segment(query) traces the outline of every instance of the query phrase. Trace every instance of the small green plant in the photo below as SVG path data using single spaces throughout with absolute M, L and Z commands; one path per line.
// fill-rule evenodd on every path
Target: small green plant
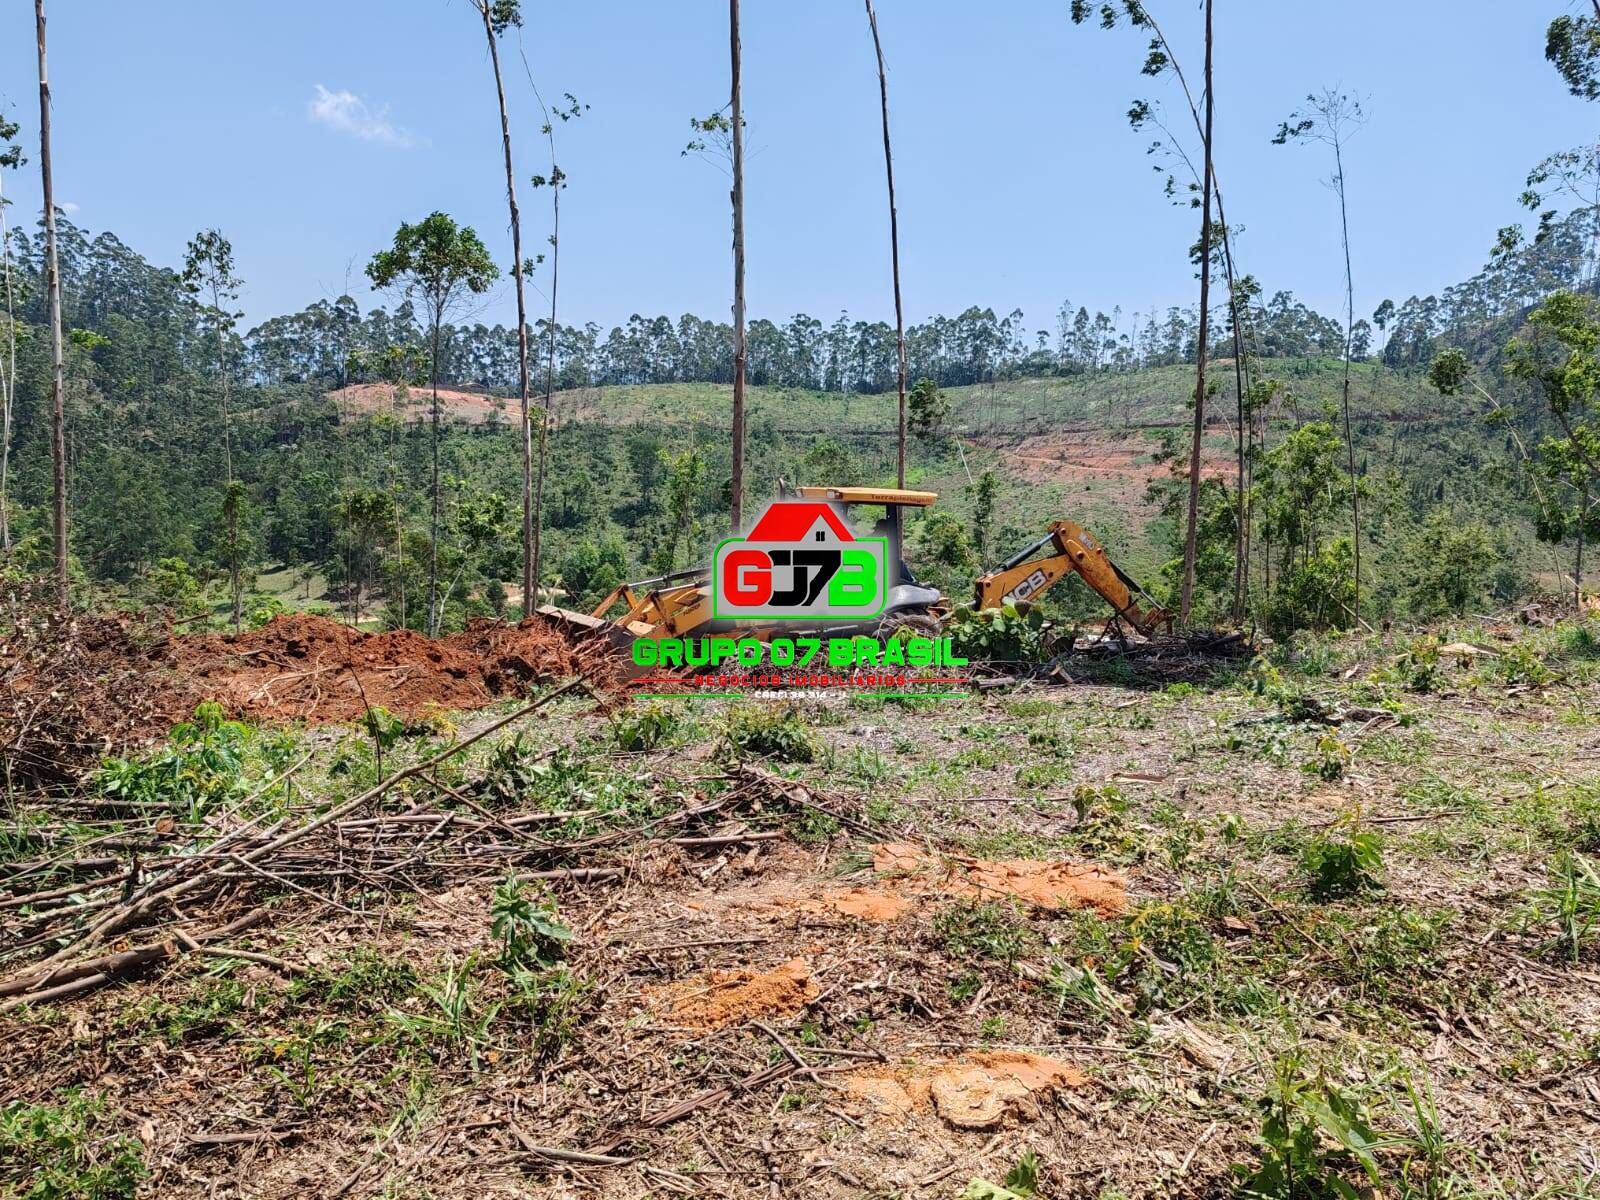
M 387 1010 L 388 1020 L 402 1036 L 416 1045 L 437 1054 L 439 1048 L 465 1051 L 476 1069 L 480 1049 L 487 1042 L 489 1030 L 500 1010 L 500 1003 L 479 1004 L 477 983 L 472 976 L 473 962 L 470 958 L 465 964 L 448 963 L 439 978 L 422 983 L 420 990 L 427 1004 L 422 1013 L 414 1014 L 391 1007 Z
M 993 901 L 958 900 L 942 908 L 934 917 L 933 929 L 948 955 L 956 960 L 979 959 L 1011 964 L 1023 956 L 1036 944 L 1037 938 L 1033 930 L 1022 917 L 1016 905 Z
M 1551 884 L 1531 894 L 1526 923 L 1555 927 L 1557 935 L 1542 947 L 1547 952 L 1559 952 L 1564 959 L 1577 964 L 1585 946 L 1600 924 L 1600 877 L 1593 862 L 1579 853 L 1568 851 L 1561 853 L 1553 869 Z
M 1563 658 L 1588 660 L 1600 658 L 1600 622 L 1591 617 L 1561 625 L 1559 635 L 1560 652 Z
M 1326 782 L 1335 782 L 1343 777 L 1352 757 L 1350 748 L 1334 733 L 1330 731 L 1317 739 L 1312 757 L 1303 764 L 1302 769 L 1307 773 Z
M 1257 1140 L 1259 1163 L 1253 1167 L 1236 1163 L 1233 1169 L 1240 1181 L 1237 1195 L 1255 1200 L 1356 1200 L 1362 1194 L 1349 1178 L 1359 1171 L 1374 1190 L 1384 1182 L 1375 1154 L 1389 1142 L 1374 1130 L 1359 1103 L 1321 1078 L 1303 1078 L 1297 1059 L 1289 1054 L 1274 1063 L 1274 1080 L 1258 1102 L 1263 1117 Z
M 1382 887 L 1380 876 L 1383 863 L 1381 836 L 1372 831 L 1353 831 L 1346 834 L 1337 828 L 1307 841 L 1301 852 L 1301 867 L 1307 877 L 1310 894 L 1319 901 L 1342 899 Z
M 521 969 L 542 969 L 552 966 L 563 957 L 566 945 L 574 936 L 573 931 L 559 921 L 555 900 L 542 891 L 530 898 L 529 887 L 513 872 L 496 886 L 491 906 L 491 933 L 501 944 L 500 964 L 509 972 Z
M 365 709 L 361 723 L 362 728 L 372 742 L 377 773 L 381 778 L 384 772 L 383 761 L 385 752 L 392 749 L 405 735 L 407 727 L 403 719 L 382 706 L 370 706 Z
M 24 1200 L 131 1200 L 147 1172 L 140 1143 L 116 1131 L 102 1099 L 85 1096 L 79 1089 L 64 1092 L 56 1105 L 15 1101 L 0 1108 L 0 1187 L 6 1187 L 5 1195 Z
M 1039 1166 L 1036 1153 L 1030 1150 L 1023 1154 L 1006 1176 L 1001 1186 L 979 1178 L 972 1178 L 958 1200 L 1039 1200 Z
M 793 763 L 809 763 L 816 760 L 820 752 L 817 740 L 797 710 L 787 705 L 760 706 L 748 705 L 734 705 L 726 713 L 724 734 L 727 746 L 737 755 Z
M 614 718 L 611 723 L 611 738 L 617 749 L 626 752 L 646 752 L 676 740 L 684 722 L 680 713 L 660 703 L 653 703 L 636 710 L 631 714 Z
M 539 766 L 546 757 L 533 746 L 524 733 L 520 732 L 494 743 L 479 790 L 484 799 L 495 805 L 506 806 L 519 802 L 524 794 L 535 789 L 539 780 Z
M 555 1059 L 564 1048 L 575 1040 L 583 1023 L 592 986 L 588 980 L 569 970 L 554 969 L 540 972 L 518 971 L 511 978 L 512 989 L 505 1008 L 508 1015 L 524 1017 L 532 1027 L 534 1060 L 541 1063 Z

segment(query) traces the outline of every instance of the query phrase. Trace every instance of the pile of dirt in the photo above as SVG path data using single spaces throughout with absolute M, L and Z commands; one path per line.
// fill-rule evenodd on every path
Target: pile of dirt
M 880 874 L 896 877 L 900 889 L 917 894 L 959 895 L 980 899 L 1014 898 L 1041 909 L 1092 908 L 1102 916 L 1117 916 L 1127 911 L 1126 879 L 1119 873 L 1099 865 L 1020 859 L 996 861 L 964 856 L 935 856 L 912 844 L 884 843 L 873 847 L 873 866 Z
M 411 719 L 436 710 L 472 709 L 581 672 L 599 687 L 612 686 L 625 667 L 616 651 L 600 640 L 574 645 L 551 620 L 537 615 L 517 624 L 477 619 L 463 632 L 433 640 L 411 631 L 364 633 L 322 616 L 282 614 L 261 628 L 241 633 L 174 636 L 163 620 L 114 613 L 58 615 L 51 598 L 21 587 L 0 595 L 0 772 L 16 783 L 56 787 L 72 785 L 103 759 L 159 741 L 204 700 L 218 700 L 232 716 L 259 721 L 343 722 L 360 718 L 370 704 Z
M 33 597 L 24 591 L 7 593 L 4 605 L 4 635 L 0 639 L 0 771 L 9 781 L 51 787 L 70 786 L 108 754 L 165 737 L 172 726 L 188 717 L 205 694 L 174 672 L 173 642 L 165 626 L 123 615 L 58 615 L 48 597 Z
M 975 1053 L 968 1057 L 937 1063 L 866 1069 L 852 1073 L 843 1080 L 844 1091 L 875 1116 L 899 1120 L 932 1109 L 944 1122 L 961 1129 L 989 1129 L 1011 1116 L 1030 1118 L 1037 1113 L 1038 1104 L 1061 1089 L 1082 1087 L 1088 1080 L 1073 1064 L 1027 1052 L 998 1050 Z
M 643 995 L 647 1004 L 658 1009 L 673 1024 L 696 1030 L 709 1031 L 762 1018 L 794 1015 L 818 997 L 819 991 L 806 961 L 796 958 L 769 972 L 760 973 L 749 970 L 716 971 L 689 982 L 647 989 Z
M 318 615 L 282 614 L 260 628 L 237 635 L 196 635 L 176 643 L 176 668 L 194 690 L 220 701 L 235 715 L 260 720 L 301 720 L 318 723 L 358 720 L 370 704 L 412 719 L 432 711 L 480 707 L 500 697 L 523 695 L 538 684 L 580 672 L 607 677 L 616 669 L 607 652 L 596 646 L 575 649 L 552 622 L 537 615 L 514 625 L 488 619 L 476 620 L 463 632 L 434 640 L 407 629 L 368 634 Z

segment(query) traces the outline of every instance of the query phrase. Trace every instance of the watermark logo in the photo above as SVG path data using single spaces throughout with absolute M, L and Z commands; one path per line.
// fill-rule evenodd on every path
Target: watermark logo
M 715 549 L 712 567 L 713 616 L 719 618 L 758 618 L 792 620 L 868 619 L 884 613 L 888 590 L 886 537 L 856 537 L 837 511 L 825 503 L 810 501 L 776 501 L 769 506 L 747 536 L 726 538 Z

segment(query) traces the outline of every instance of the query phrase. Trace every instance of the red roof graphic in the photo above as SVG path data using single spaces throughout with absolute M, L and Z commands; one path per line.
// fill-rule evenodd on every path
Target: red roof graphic
M 825 521 L 841 541 L 854 541 L 852 533 L 832 508 L 824 502 L 774 502 L 748 534 L 749 541 L 786 542 L 800 542 L 811 529 L 819 517 Z

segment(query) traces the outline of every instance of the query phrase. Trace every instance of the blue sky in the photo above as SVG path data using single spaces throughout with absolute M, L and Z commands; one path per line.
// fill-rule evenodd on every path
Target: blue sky
M 466 0 L 275 0 L 267 2 L 54 0 L 50 25 L 57 197 L 86 228 L 112 230 L 149 258 L 175 266 L 194 231 L 217 225 L 233 240 L 251 322 L 348 289 L 367 306 L 362 267 L 400 223 L 439 208 L 476 227 L 504 265 L 510 262 L 497 118 L 481 28 Z M 1542 56 L 1544 26 L 1563 2 L 1511 7 L 1489 0 L 1218 0 L 1218 167 L 1245 269 L 1331 313 L 1342 303 L 1336 213 L 1318 148 L 1270 146 L 1275 126 L 1311 88 L 1337 84 L 1366 98 L 1371 120 L 1352 143 L 1348 164 L 1358 310 L 1447 286 L 1479 268 L 1498 228 L 1520 216 L 1514 202 L 1528 168 L 1547 153 L 1592 139 L 1600 109 L 1569 97 Z M 1173 84 L 1141 77 L 1142 39 L 1069 24 L 1066 0 L 877 0 L 890 77 L 906 307 L 911 320 L 976 304 L 1025 311 L 1029 328 L 1052 328 L 1061 300 L 1132 311 L 1193 298 L 1185 253 L 1199 222 L 1167 201 L 1124 112 L 1135 95 L 1177 101 Z M 711 0 L 617 0 L 611 4 L 528 5 L 522 47 L 547 100 L 572 91 L 591 109 L 560 132 L 562 165 L 572 180 L 563 200 L 562 320 L 616 323 L 634 312 L 727 316 L 731 282 L 726 179 L 713 164 L 681 157 L 690 118 L 727 99 L 727 5 Z M 748 287 L 752 316 L 892 316 L 876 77 L 863 6 L 853 0 L 745 0 Z M 505 51 L 527 245 L 548 234 L 548 201 L 525 185 L 542 164 L 539 119 L 514 39 Z M 37 95 L 30 12 L 14 3 L 0 17 L 0 95 L 37 153 Z M 1150 0 L 1194 74 L 1200 65 L 1194 0 Z M 25 221 L 39 206 L 34 162 L 5 182 Z M 486 300 L 482 318 L 505 320 L 515 306 L 507 286 Z

